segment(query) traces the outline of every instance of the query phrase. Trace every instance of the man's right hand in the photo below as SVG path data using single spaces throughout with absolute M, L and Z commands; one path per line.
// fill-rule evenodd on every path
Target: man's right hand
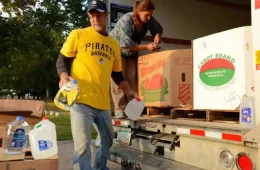
M 151 43 L 146 45 L 146 49 L 150 51 L 154 51 L 158 49 L 159 47 L 157 43 Z
M 59 88 L 60 88 L 67 83 L 72 80 L 73 80 L 73 78 L 69 76 L 70 75 L 66 72 L 62 72 L 60 75 L 60 77 Z
M 69 77 L 62 77 L 60 80 L 59 84 L 59 88 L 60 88 L 70 81 L 74 79 L 72 78 L 68 76 Z

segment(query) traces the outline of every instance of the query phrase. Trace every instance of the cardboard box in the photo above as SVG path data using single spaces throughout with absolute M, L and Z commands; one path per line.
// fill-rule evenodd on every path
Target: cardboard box
M 0 170 L 58 170 L 58 162 L 59 160 L 57 155 L 54 156 L 47 159 L 41 160 L 34 160 L 31 155 L 27 156 L 24 155 L 26 154 L 22 154 L 18 155 L 12 155 L 5 156 L 3 157 L 8 158 L 8 156 L 12 160 L 6 161 L 0 161 Z M 3 151 L 4 150 L 0 149 L 0 159 L 2 154 L 3 156 Z M 17 161 L 12 161 L 15 159 Z
M 29 100 L 9 99 L 0 99 L 0 148 L 2 147 L 2 143 L 3 137 L 7 123 L 8 123 L 16 119 L 17 116 L 23 116 L 25 120 L 31 127 L 32 128 L 36 123 L 40 122 L 42 118 L 44 115 L 45 103 L 44 101 L 36 100 Z
M 27 100 L 7 99 L 0 99 L 0 156 L 0 170 L 48 170 L 58 170 L 58 157 L 57 155 L 47 159 L 43 160 L 34 160 L 30 154 L 30 150 L 24 154 L 12 155 L 8 155 L 4 153 L 1 147 L 6 124 L 16 119 L 16 116 L 23 116 L 26 122 L 33 128 L 35 124 L 41 121 L 41 119 L 44 115 L 45 102 L 37 100 Z M 29 156 L 26 154 L 29 153 Z
M 194 99 L 193 109 L 233 110 L 239 107 L 243 94 L 250 95 L 253 91 L 253 60 L 251 41 L 251 26 L 246 26 L 214 34 L 194 40 L 193 43 L 193 69 Z
M 181 104 L 192 104 L 192 49 L 184 49 L 182 50 L 172 50 L 157 52 L 151 54 L 140 56 L 138 59 L 138 86 L 139 94 L 140 98 L 144 100 L 145 106 L 164 107 L 173 107 L 178 106 Z
M 3 136 L 6 124 L 16 119 L 17 116 L 24 116 L 25 121 L 29 123 L 31 126 L 39 122 L 43 116 L 44 115 L 45 103 L 44 101 L 36 100 L 27 100 L 9 99 L 0 99 L 0 138 L 4 137 Z

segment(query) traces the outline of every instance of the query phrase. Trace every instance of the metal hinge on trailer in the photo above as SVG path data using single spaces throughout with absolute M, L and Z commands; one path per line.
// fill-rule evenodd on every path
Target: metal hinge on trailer
M 158 122 L 146 121 L 138 121 L 136 125 L 136 128 L 139 129 L 151 132 L 159 132 L 157 133 L 163 132 L 164 127 L 163 123 Z
M 259 143 L 260 145 L 260 134 L 259 136 L 260 128 L 260 124 L 259 124 L 253 128 L 248 132 L 244 135 L 244 138 L 246 142 Z
M 243 138 L 242 134 L 228 131 L 219 131 L 211 129 L 203 129 L 187 127 L 178 127 L 177 130 L 176 134 L 180 136 L 184 135 L 186 136 L 197 137 L 206 138 L 214 140 L 222 140 L 228 142 L 234 142 L 243 144 Z
M 144 138 L 148 140 L 149 140 L 150 144 L 156 146 L 156 148 L 154 152 L 154 154 L 158 154 L 160 155 L 161 151 L 162 153 L 165 146 L 161 146 L 160 143 L 165 143 L 169 146 L 167 147 L 170 151 L 174 150 L 174 152 L 176 147 L 180 147 L 180 143 L 179 136 L 173 134 L 171 135 L 159 133 L 148 132 L 144 132 L 140 131 L 135 133 L 135 138 Z
M 253 128 L 244 135 L 244 139 L 245 145 L 251 144 L 251 146 L 258 148 L 259 156 L 260 158 L 260 134 L 259 136 L 260 128 L 260 124 L 259 124 Z

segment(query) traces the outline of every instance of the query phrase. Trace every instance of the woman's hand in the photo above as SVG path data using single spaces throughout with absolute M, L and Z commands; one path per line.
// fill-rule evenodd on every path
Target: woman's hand
M 158 49 L 158 44 L 156 43 L 151 43 L 146 45 L 146 49 L 150 51 L 154 51 L 154 50 Z
M 154 43 L 159 44 L 161 43 L 161 34 L 156 34 L 155 38 L 154 39 Z

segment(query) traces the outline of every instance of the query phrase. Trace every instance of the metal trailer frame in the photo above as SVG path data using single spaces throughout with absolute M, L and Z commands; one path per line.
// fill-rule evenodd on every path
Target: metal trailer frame
M 141 118 L 137 121 L 113 119 L 113 125 L 115 133 L 115 143 L 111 150 L 113 151 L 110 159 L 122 164 L 123 169 L 142 169 L 134 166 L 137 162 L 144 164 L 147 168 L 143 167 L 143 169 L 185 169 L 180 166 L 172 166 L 174 160 L 175 161 L 204 169 L 215 170 L 223 169 L 219 162 L 219 154 L 224 150 L 226 150 L 234 156 L 234 160 L 238 155 L 244 154 L 250 156 L 253 161 L 255 170 L 260 170 L 260 115 L 256 115 L 257 126 L 250 130 L 242 128 L 238 125 L 232 124 L 209 122 L 205 122 L 193 120 L 179 120 L 160 118 Z M 260 10 L 259 4 L 259 0 L 251 0 L 252 23 L 253 37 L 253 47 L 254 55 L 259 50 L 260 45 L 259 36 L 260 32 L 258 28 L 260 27 L 259 22 Z M 255 92 L 256 104 L 260 99 L 260 90 L 258 89 L 260 82 L 258 78 L 260 74 L 260 70 L 254 67 Z M 126 133 L 131 134 L 123 141 L 117 140 L 119 139 L 121 129 L 124 129 Z M 139 154 L 132 154 L 136 150 L 140 150 Z M 256 107 L 256 113 L 259 112 L 260 107 Z M 235 165 L 229 169 L 238 169 Z M 151 154 L 156 155 L 157 156 L 151 158 Z M 162 164 L 166 164 L 169 166 L 162 166 Z M 161 161 L 165 161 L 167 162 L 159 163 Z M 254 64 L 259 65 L 259 63 L 255 63 Z
M 156 163 L 156 159 L 163 158 L 167 160 L 171 160 L 174 168 L 184 166 L 183 164 L 190 165 L 185 168 L 197 168 L 213 170 L 223 169 L 219 162 L 218 158 L 220 153 L 223 149 L 229 150 L 234 156 L 244 153 L 250 155 L 254 163 L 254 170 L 260 169 L 260 158 L 258 151 L 258 147 L 260 147 L 260 135 L 256 134 L 260 132 L 260 124 L 251 130 L 240 127 L 238 124 L 233 124 L 210 122 L 187 120 L 181 120 L 162 118 L 147 118 L 143 117 L 138 120 L 134 121 L 127 119 L 113 119 L 113 126 L 115 134 L 114 146 L 112 150 L 114 155 L 112 161 L 120 163 L 127 169 L 127 162 L 131 162 L 135 161 L 140 163 L 144 169 L 148 169 L 147 160 L 140 156 L 134 159 L 131 153 L 139 151 L 144 155 L 150 154 L 155 156 L 151 161 Z M 118 137 L 122 131 L 129 134 L 127 140 L 122 141 L 120 137 Z M 120 158 L 115 159 L 116 155 Z M 178 165 L 176 162 L 182 163 Z M 237 169 L 234 164 L 234 169 Z M 167 167 L 168 169 L 173 167 Z

